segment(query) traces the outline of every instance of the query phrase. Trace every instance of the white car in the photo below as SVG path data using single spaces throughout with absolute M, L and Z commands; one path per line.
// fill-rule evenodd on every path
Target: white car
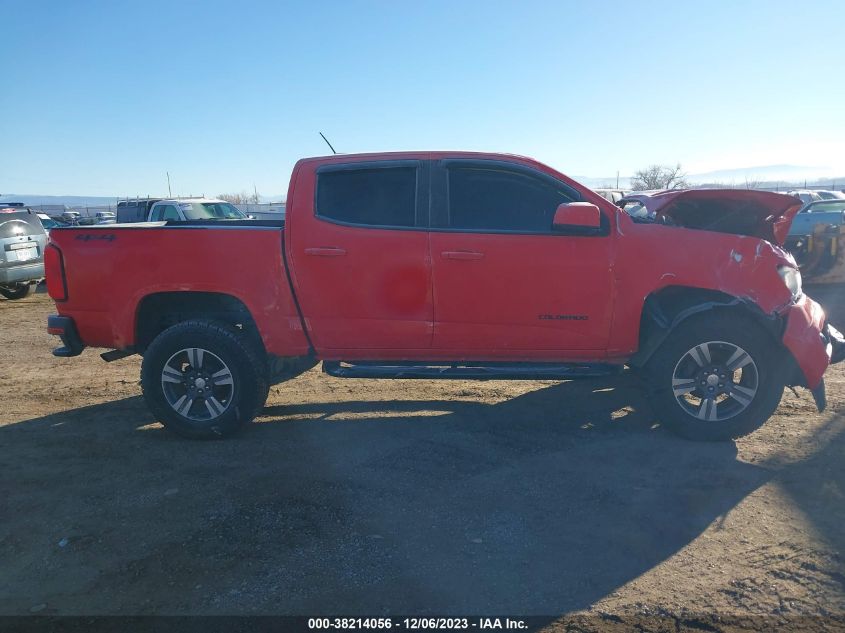
M 165 221 L 210 220 L 248 219 L 247 215 L 230 203 L 223 200 L 203 198 L 182 198 L 180 199 L 166 199 L 156 202 L 151 208 L 147 219 L 152 222 Z
M 845 199 L 845 192 L 840 191 L 824 190 L 816 190 L 815 192 L 824 200 L 841 200 Z
M 805 204 L 815 201 L 821 200 L 822 198 L 817 192 L 808 190 L 794 190 L 788 192 L 788 195 L 792 196 L 801 200 Z

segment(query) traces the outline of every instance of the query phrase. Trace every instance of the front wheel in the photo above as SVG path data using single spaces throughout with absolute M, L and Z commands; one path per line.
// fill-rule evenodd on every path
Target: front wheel
M 184 437 L 200 439 L 210 439 L 230 436 L 250 422 L 263 406 L 268 393 L 266 363 L 256 346 L 240 332 L 221 323 L 195 320 L 180 323 L 169 328 L 156 337 L 145 352 L 141 372 L 143 394 L 152 412 L 165 427 Z
M 776 409 L 782 396 L 785 382 L 776 347 L 765 332 L 755 323 L 744 317 L 724 313 L 690 318 L 673 331 L 648 363 L 645 372 L 652 406 L 660 421 L 672 431 L 688 439 L 710 441 L 725 441 L 749 434 L 764 424 Z
M 24 298 L 30 294 L 32 287 L 29 283 L 18 283 L 5 286 L 0 286 L 0 295 L 1 295 L 10 300 L 16 300 Z

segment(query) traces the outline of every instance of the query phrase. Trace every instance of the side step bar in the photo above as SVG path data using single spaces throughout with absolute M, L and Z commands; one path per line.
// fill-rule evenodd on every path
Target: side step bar
M 592 363 L 574 363 L 570 364 L 554 363 L 449 363 L 437 362 L 423 363 L 360 361 L 353 362 L 333 361 L 323 361 L 322 366 L 323 372 L 335 377 L 348 378 L 393 378 L 416 379 L 471 379 L 478 380 L 501 379 L 522 379 L 529 380 L 544 379 L 559 380 L 612 375 L 621 373 L 623 365 Z

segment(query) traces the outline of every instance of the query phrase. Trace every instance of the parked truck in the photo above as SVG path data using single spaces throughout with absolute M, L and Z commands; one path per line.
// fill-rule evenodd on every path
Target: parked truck
M 176 221 L 197 220 L 219 220 L 252 219 L 232 204 L 220 199 L 197 197 L 189 198 L 167 198 L 163 199 L 153 198 L 120 200 L 117 206 L 117 221 L 121 223 L 172 220 Z
M 703 198 L 665 196 L 651 213 L 632 215 L 562 174 L 533 160 L 512 155 L 453 152 L 413 152 L 305 158 L 295 165 L 289 186 L 286 221 L 184 221 L 53 229 L 46 255 L 47 286 L 59 314 L 49 317 L 48 330 L 64 342 L 53 354 L 73 357 L 88 347 L 109 348 L 104 360 L 142 354 L 141 385 L 150 410 L 168 429 L 192 438 L 229 437 L 260 412 L 271 384 L 291 378 L 319 363 L 330 376 L 363 378 L 568 379 L 615 374 L 627 366 L 640 373 L 657 418 L 674 432 L 695 440 L 724 440 L 748 434 L 764 423 L 778 406 L 785 385 L 809 387 L 820 410 L 825 406 L 824 372 L 832 361 L 841 361 L 845 344 L 818 304 L 804 294 L 795 259 L 781 247 L 800 201 L 785 195 L 751 191 L 712 191 Z

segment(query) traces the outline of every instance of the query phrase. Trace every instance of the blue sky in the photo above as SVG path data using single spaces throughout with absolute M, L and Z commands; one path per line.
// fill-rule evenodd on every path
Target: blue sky
M 845 4 L 841 0 L 801 2 L 532 2 L 528 1 L 308 2 L 56 1 L 0 0 L 0 21 L 6 42 L 0 51 L 0 75 L 5 96 L 0 103 L 0 192 L 64 195 L 152 195 L 166 193 L 166 170 L 171 174 L 174 193 L 214 194 L 256 189 L 263 194 L 284 194 L 292 165 L 300 157 L 327 153 L 317 131 L 323 131 L 340 152 L 421 149 L 460 149 L 513 152 L 533 156 L 573 176 L 624 175 L 649 164 L 681 162 L 689 172 L 772 164 L 813 165 L 821 175 L 845 175 Z

